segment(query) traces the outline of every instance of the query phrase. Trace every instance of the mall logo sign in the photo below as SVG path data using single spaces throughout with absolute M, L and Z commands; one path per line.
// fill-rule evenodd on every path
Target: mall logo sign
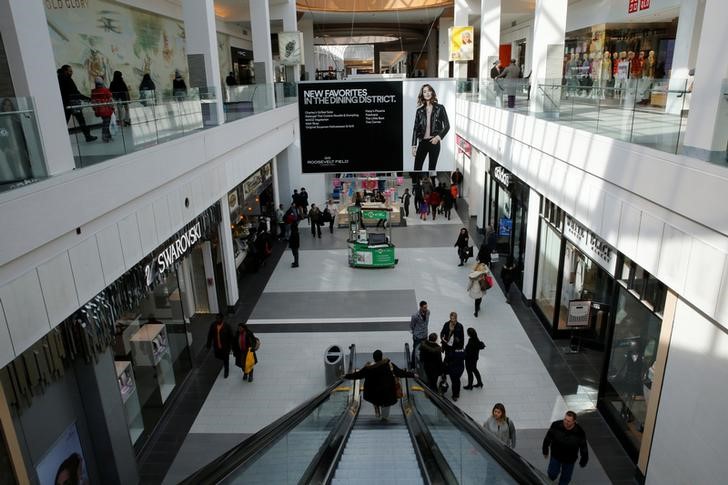
M 149 264 L 145 268 L 145 274 L 147 286 L 151 286 L 155 279 L 155 276 L 163 274 L 166 270 L 187 253 L 198 241 L 202 239 L 201 232 L 201 225 L 199 221 L 197 223 L 185 231 L 175 240 L 171 243 Z
M 494 168 L 494 178 L 499 181 L 505 186 L 509 186 L 511 182 L 510 173 L 502 167 L 498 166 Z

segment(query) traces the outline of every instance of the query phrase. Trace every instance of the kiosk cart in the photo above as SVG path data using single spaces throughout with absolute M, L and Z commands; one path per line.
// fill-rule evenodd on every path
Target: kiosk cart
M 394 267 L 398 261 L 395 257 L 395 247 L 392 243 L 390 219 L 391 209 L 363 209 L 353 205 L 347 209 L 349 224 L 349 236 L 348 240 L 349 250 L 348 260 L 351 267 L 372 268 L 379 268 Z M 362 219 L 370 220 L 383 221 L 383 227 L 378 227 L 374 224 L 364 229 Z

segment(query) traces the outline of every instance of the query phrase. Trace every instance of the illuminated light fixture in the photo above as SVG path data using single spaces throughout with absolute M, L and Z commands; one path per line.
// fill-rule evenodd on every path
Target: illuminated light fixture
M 366 36 L 330 36 L 325 34 L 322 36 L 314 38 L 314 43 L 318 45 L 342 45 L 386 43 L 399 40 L 399 37 L 393 36 L 378 35 Z
M 454 0 L 333 0 L 297 0 L 296 5 L 298 11 L 343 12 L 349 13 L 354 11 L 359 13 L 366 12 L 404 11 L 439 7 L 450 7 L 454 5 Z

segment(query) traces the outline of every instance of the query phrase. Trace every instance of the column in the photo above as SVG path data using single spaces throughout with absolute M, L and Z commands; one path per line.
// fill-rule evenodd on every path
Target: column
M 469 25 L 469 19 L 470 9 L 467 0 L 455 0 L 454 7 L 454 26 L 465 26 Z M 457 79 L 466 79 L 468 74 L 468 62 L 464 61 L 455 61 L 453 67 L 453 77 Z M 449 54 L 449 48 L 448 50 L 448 56 Z
M 210 105 L 209 118 L 211 124 L 224 124 L 224 115 L 222 99 L 222 92 L 223 86 L 220 74 L 214 6 L 214 0 L 183 0 L 183 16 L 185 24 L 185 47 L 188 59 L 189 75 L 189 86 L 199 88 L 201 93 L 209 88 L 213 89 L 216 96 L 217 102 Z
M 481 83 L 490 78 L 490 71 L 494 61 L 498 60 L 500 39 L 501 19 L 501 0 L 481 0 L 480 46 L 479 69 L 479 77 Z
M 429 35 L 427 39 L 427 69 L 426 76 L 429 78 L 434 78 L 438 77 L 438 30 L 433 26 L 429 31 Z
M 265 106 L 274 105 L 273 84 L 275 80 L 272 57 L 269 2 L 267 1 L 249 1 L 255 75 L 255 84 L 267 84 Z
M 439 21 L 438 56 L 438 78 L 445 78 L 449 77 L 449 34 L 448 29 L 454 25 L 454 19 L 449 17 L 443 18 L 441 17 Z
M 54 175 L 75 169 L 75 164 L 55 70 L 65 62 L 55 60 L 44 8 L 45 2 L 21 0 L 0 0 L 0 28 L 16 97 L 33 97 L 35 116 L 39 130 L 41 147 L 29 147 L 32 157 L 34 149 L 41 150 L 45 156 L 45 168 L 38 164 L 33 166 L 34 175 L 41 176 L 44 172 Z
M 304 66 L 306 74 L 306 80 L 310 81 L 315 80 L 315 73 L 316 67 L 314 47 L 313 25 L 313 21 L 310 13 L 306 13 L 299 22 L 299 29 L 303 34 L 304 62 Z
M 218 227 L 219 237 L 221 244 L 221 248 L 223 272 L 225 280 L 225 291 L 229 313 L 232 313 L 233 309 L 239 298 L 239 294 L 237 278 L 237 271 L 235 263 L 234 249 L 232 237 L 230 216 L 227 197 L 227 193 L 219 200 L 221 215 L 221 220 Z
M 278 208 L 281 203 L 280 190 L 279 179 L 278 162 L 277 157 L 273 157 L 271 161 L 272 171 L 272 180 L 274 201 L 274 205 L 276 209 Z
M 728 30 L 725 25 L 726 8 L 724 0 L 706 0 L 705 10 L 696 63 L 696 74 L 690 102 L 690 107 L 684 140 L 684 154 L 706 160 L 725 162 L 728 143 L 728 58 L 725 49 L 728 44 Z
M 680 3 L 679 17 L 670 74 L 669 89 L 666 107 L 666 112 L 677 115 L 681 114 L 681 110 L 689 108 L 684 104 L 685 96 L 680 93 L 686 89 L 690 69 L 695 68 L 698 48 L 702 26 L 705 4 L 705 0 L 685 0 Z
M 279 5 L 282 10 L 283 32 L 294 32 L 298 31 L 298 27 L 296 11 L 296 5 L 295 0 L 288 0 L 286 4 Z M 289 82 L 298 82 L 300 79 L 301 65 L 292 66 L 292 79 L 288 79 Z M 305 45 L 301 47 L 305 49 Z
M 531 73 L 531 93 L 529 110 L 537 112 L 543 112 L 546 99 L 539 89 L 539 83 L 552 80 L 559 80 L 559 84 L 562 77 L 562 73 L 565 37 L 565 31 L 567 12 L 567 0 L 537 0 L 535 10 Z M 560 99 L 560 92 L 550 94 L 550 98 L 556 102 Z M 547 110 L 558 108 L 548 105 Z
M 536 264 L 536 251 L 538 238 L 540 203 L 541 195 L 531 188 L 529 192 L 529 197 L 526 234 L 526 240 L 524 260 L 523 293 L 524 297 L 529 301 L 533 299 L 533 287 L 537 271 Z

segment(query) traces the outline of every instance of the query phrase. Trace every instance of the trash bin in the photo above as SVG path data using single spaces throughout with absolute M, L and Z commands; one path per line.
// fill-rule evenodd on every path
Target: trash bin
M 344 363 L 343 352 L 340 346 L 336 345 L 332 345 L 326 350 L 324 355 L 325 377 L 326 385 L 328 386 L 336 382 L 345 374 L 344 369 Z

